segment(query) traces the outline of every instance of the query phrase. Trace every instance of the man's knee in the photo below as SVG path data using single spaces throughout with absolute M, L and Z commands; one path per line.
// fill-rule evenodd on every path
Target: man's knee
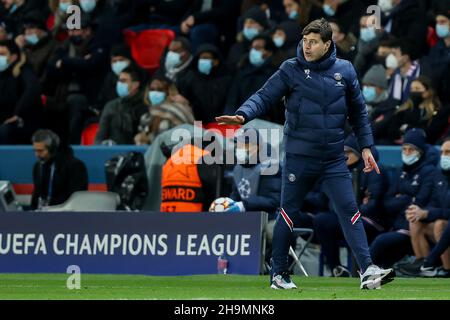
M 433 232 L 436 239 L 437 240 L 439 240 L 443 232 L 446 228 L 448 224 L 448 220 L 437 220 L 434 224 L 434 228 Z
M 419 236 L 424 234 L 426 226 L 427 225 L 419 221 L 415 221 L 417 222 L 409 222 L 409 224 L 410 234 L 412 238 Z

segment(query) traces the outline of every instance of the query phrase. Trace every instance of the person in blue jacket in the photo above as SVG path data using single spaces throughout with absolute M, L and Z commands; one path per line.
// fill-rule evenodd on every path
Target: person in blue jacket
M 424 263 L 425 259 L 430 253 L 430 242 L 433 243 L 439 242 L 447 226 L 450 215 L 450 138 L 447 138 L 441 146 L 441 152 L 440 167 L 436 172 L 434 176 L 430 202 L 426 206 L 422 207 L 415 205 L 409 206 L 406 211 L 406 219 L 408 219 L 411 238 L 411 243 L 416 259 L 413 263 L 399 267 L 399 270 L 406 275 L 417 276 L 421 272 L 420 268 Z M 436 273 L 440 276 L 450 276 L 450 250 L 445 250 L 441 254 L 443 268 Z
M 413 128 L 406 132 L 402 148 L 402 155 L 403 167 L 396 180 L 390 187 L 384 199 L 384 206 L 387 214 L 389 215 L 393 225 L 393 231 L 381 234 L 377 237 L 371 245 L 370 251 L 374 262 L 384 267 L 390 267 L 406 255 L 412 254 L 412 250 L 410 238 L 409 224 L 406 219 L 405 212 L 408 207 L 414 205 L 421 207 L 426 205 L 430 199 L 435 171 L 435 162 L 430 162 L 425 151 L 428 148 L 424 131 L 420 129 Z M 431 153 L 433 161 L 433 153 Z
M 351 176 L 347 167 L 344 152 L 344 129 L 347 118 L 356 134 L 365 164 L 364 172 L 379 171 L 370 148 L 373 144 L 373 138 L 365 104 L 354 68 L 350 62 L 336 58 L 336 47 L 332 39 L 332 30 L 327 20 L 319 19 L 311 22 L 302 32 L 303 38 L 299 44 L 297 57 L 285 61 L 260 90 L 253 95 L 236 111 L 235 115 L 226 115 L 215 118 L 221 124 L 242 124 L 261 116 L 268 112 L 271 107 L 284 97 L 286 102 L 285 147 L 285 164 L 282 175 L 281 209 L 274 229 L 271 289 L 297 289 L 296 285 L 292 282 L 288 270 L 288 252 L 295 218 L 299 213 L 306 195 L 313 187 L 319 179 L 323 179 L 323 185 L 326 193 L 337 213 L 347 241 L 352 249 L 361 270 L 361 289 L 373 289 L 393 280 L 395 273 L 393 269 L 384 270 L 372 264 L 365 232 L 352 188 Z
M 386 218 L 384 215 L 382 200 L 386 185 L 386 180 L 383 173 L 379 175 L 374 172 L 367 174 L 363 173 L 364 164 L 359 146 L 354 135 L 350 134 L 346 139 L 344 148 L 347 159 L 347 165 L 351 171 L 355 172 L 354 179 L 358 184 L 357 199 L 360 204 L 359 208 L 362 215 L 362 219 L 369 243 L 378 235 L 386 230 Z M 351 272 L 347 268 L 341 265 L 339 254 L 339 241 L 343 240 L 344 236 L 340 227 L 338 217 L 332 208 L 317 215 L 314 220 L 314 229 L 318 239 L 327 264 L 331 271 L 334 277 L 351 277 Z M 372 146 L 373 153 L 376 159 L 379 152 Z

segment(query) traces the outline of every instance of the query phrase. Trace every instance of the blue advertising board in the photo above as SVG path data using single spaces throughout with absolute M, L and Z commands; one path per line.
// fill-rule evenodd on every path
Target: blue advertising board
M 66 272 L 67 267 L 73 265 L 80 267 L 82 273 L 97 274 L 134 274 L 168 276 L 173 275 L 216 274 L 218 258 L 224 252 L 228 260 L 228 273 L 237 274 L 259 274 L 262 266 L 264 239 L 263 231 L 267 220 L 267 213 L 226 214 L 212 213 L 149 213 L 116 212 L 94 213 L 66 212 L 56 213 L 37 212 L 33 213 L 0 213 L 0 273 L 57 273 Z

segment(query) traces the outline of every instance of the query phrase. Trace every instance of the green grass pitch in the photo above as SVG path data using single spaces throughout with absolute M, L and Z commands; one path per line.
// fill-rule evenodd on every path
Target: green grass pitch
M 113 299 L 133 299 L 144 300 L 148 299 L 181 300 L 199 299 L 204 300 L 212 299 L 241 300 L 299 299 L 303 300 L 314 299 L 324 300 L 345 299 L 375 299 L 382 300 L 413 299 L 450 300 L 450 279 L 429 279 L 397 278 L 391 283 L 384 286 L 379 290 L 363 291 L 359 290 L 359 279 L 355 278 L 292 277 L 300 289 L 288 291 L 276 291 L 269 288 L 267 276 L 212 275 L 204 276 L 162 277 L 138 276 L 106 275 L 81 275 L 81 290 L 68 290 L 66 286 L 67 274 L 0 274 L 0 299 L 6 300 L 37 299 L 41 300 L 76 299 L 106 300 Z

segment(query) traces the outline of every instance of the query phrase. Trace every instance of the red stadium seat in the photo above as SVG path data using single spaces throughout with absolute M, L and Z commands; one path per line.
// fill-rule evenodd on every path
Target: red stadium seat
M 439 40 L 439 39 L 434 28 L 432 27 L 428 27 L 427 42 L 427 43 L 430 48 L 435 46 Z
M 99 128 L 99 124 L 97 123 L 95 123 L 88 126 L 83 130 L 81 140 L 81 145 L 85 146 L 89 146 L 94 145 L 95 137 Z
M 175 37 L 175 33 L 173 31 L 166 29 L 159 29 L 157 30 L 146 30 L 138 33 L 128 30 L 124 31 L 124 38 L 126 43 L 130 46 L 133 59 L 134 59 L 139 66 L 151 73 L 155 71 L 159 68 L 161 56 Z

